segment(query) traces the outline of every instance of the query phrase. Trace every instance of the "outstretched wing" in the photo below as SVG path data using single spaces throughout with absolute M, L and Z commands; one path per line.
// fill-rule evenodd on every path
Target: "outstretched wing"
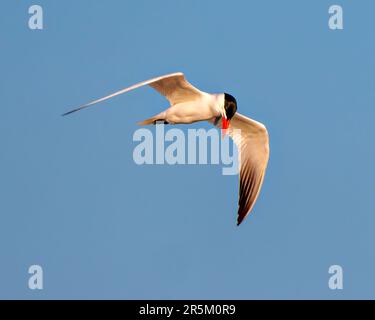
M 238 147 L 239 155 L 240 176 L 239 187 L 239 203 L 237 223 L 239 225 L 247 216 L 251 211 L 256 201 L 260 191 L 265 173 L 269 157 L 269 140 L 267 131 L 264 125 L 256 121 L 246 117 L 238 113 L 231 119 L 229 130 L 229 134 Z M 221 121 L 216 121 L 219 128 L 221 125 Z
M 161 94 L 167 98 L 172 105 L 183 102 L 195 100 L 202 96 L 204 93 L 196 88 L 187 81 L 183 73 L 179 72 L 180 73 L 174 73 L 147 80 L 136 84 L 104 97 L 93 101 L 72 110 L 63 114 L 63 116 L 70 114 L 88 107 L 98 103 L 146 85 L 150 86 L 156 90 Z

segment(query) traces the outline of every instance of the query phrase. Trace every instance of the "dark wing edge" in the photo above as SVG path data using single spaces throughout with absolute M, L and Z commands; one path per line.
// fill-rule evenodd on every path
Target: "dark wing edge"
M 243 164 L 240 174 L 239 185 L 238 215 L 237 220 L 238 227 L 243 221 L 251 212 L 255 204 L 260 192 L 263 182 L 265 174 L 266 168 L 258 168 L 258 166 L 250 164 Z
M 240 225 L 243 221 L 250 213 L 254 206 L 259 195 L 263 182 L 269 158 L 269 138 L 267 129 L 264 125 L 256 121 L 241 115 L 237 113 L 232 119 L 229 133 L 234 141 L 238 146 L 240 166 L 239 183 L 239 193 L 237 225 Z
M 239 177 L 239 191 L 238 210 L 237 225 L 239 226 L 250 213 L 254 206 L 259 195 L 264 179 L 269 157 L 269 138 L 267 128 L 262 124 L 238 113 L 232 118 L 228 132 L 237 146 L 239 154 L 239 164 L 240 168 Z M 218 119 L 213 119 L 209 122 L 221 129 L 221 121 Z

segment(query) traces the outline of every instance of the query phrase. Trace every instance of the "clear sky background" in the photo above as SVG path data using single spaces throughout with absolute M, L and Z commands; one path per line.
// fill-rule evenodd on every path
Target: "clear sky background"
M 0 275 L 0 298 L 40 299 L 69 298 L 159 299 L 174 298 L 237 299 L 269 298 L 375 298 L 375 232 L 374 190 L 375 82 L 374 1 L 301 1 L 297 0 L 251 1 L 119 1 L 14 1 L 6 0 L 1 3 L 0 36 Z M 153 115 L 167 106 L 167 102 L 151 89 L 146 87 L 106 102 L 99 107 L 63 118 L 59 115 L 71 108 L 145 79 L 182 70 L 193 84 L 208 92 L 229 92 L 237 98 L 240 112 L 266 124 L 270 135 L 271 156 L 262 192 L 252 214 L 240 227 L 236 227 L 238 176 L 221 176 L 221 166 L 136 166 L 131 155 L 136 144 L 131 140 L 138 121 Z M 43 5 L 44 13 L 44 31 L 33 31 L 28 28 L 28 7 L 33 4 Z M 344 31 L 333 31 L 328 28 L 328 7 L 338 3 L 344 8 Z M 42 265 L 44 272 L 44 291 L 28 290 L 28 267 L 33 264 Z M 328 268 L 335 263 L 344 268 L 344 291 L 333 291 L 328 288 Z M 194 126 L 208 128 L 208 123 Z

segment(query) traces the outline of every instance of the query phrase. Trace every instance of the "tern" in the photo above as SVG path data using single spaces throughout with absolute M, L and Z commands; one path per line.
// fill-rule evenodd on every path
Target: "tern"
M 212 94 L 201 91 L 188 82 L 183 73 L 179 72 L 150 79 L 136 84 L 104 97 L 93 101 L 63 114 L 65 116 L 143 86 L 148 85 L 157 91 L 169 101 L 170 107 L 149 119 L 143 121 L 137 124 L 142 125 L 156 124 L 160 122 L 167 124 L 189 124 L 200 121 L 206 121 L 223 130 L 223 134 L 229 134 L 238 147 L 239 155 L 239 195 L 237 225 L 241 223 L 250 213 L 258 197 L 264 178 L 269 156 L 269 137 L 266 127 L 261 123 L 238 113 L 236 99 L 231 95 L 227 93 Z

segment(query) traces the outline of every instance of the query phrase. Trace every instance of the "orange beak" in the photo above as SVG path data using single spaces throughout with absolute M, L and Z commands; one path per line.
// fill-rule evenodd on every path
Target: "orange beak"
M 224 137 L 227 133 L 227 129 L 228 129 L 230 124 L 230 120 L 228 120 L 224 115 L 222 118 L 222 138 L 224 138 Z

